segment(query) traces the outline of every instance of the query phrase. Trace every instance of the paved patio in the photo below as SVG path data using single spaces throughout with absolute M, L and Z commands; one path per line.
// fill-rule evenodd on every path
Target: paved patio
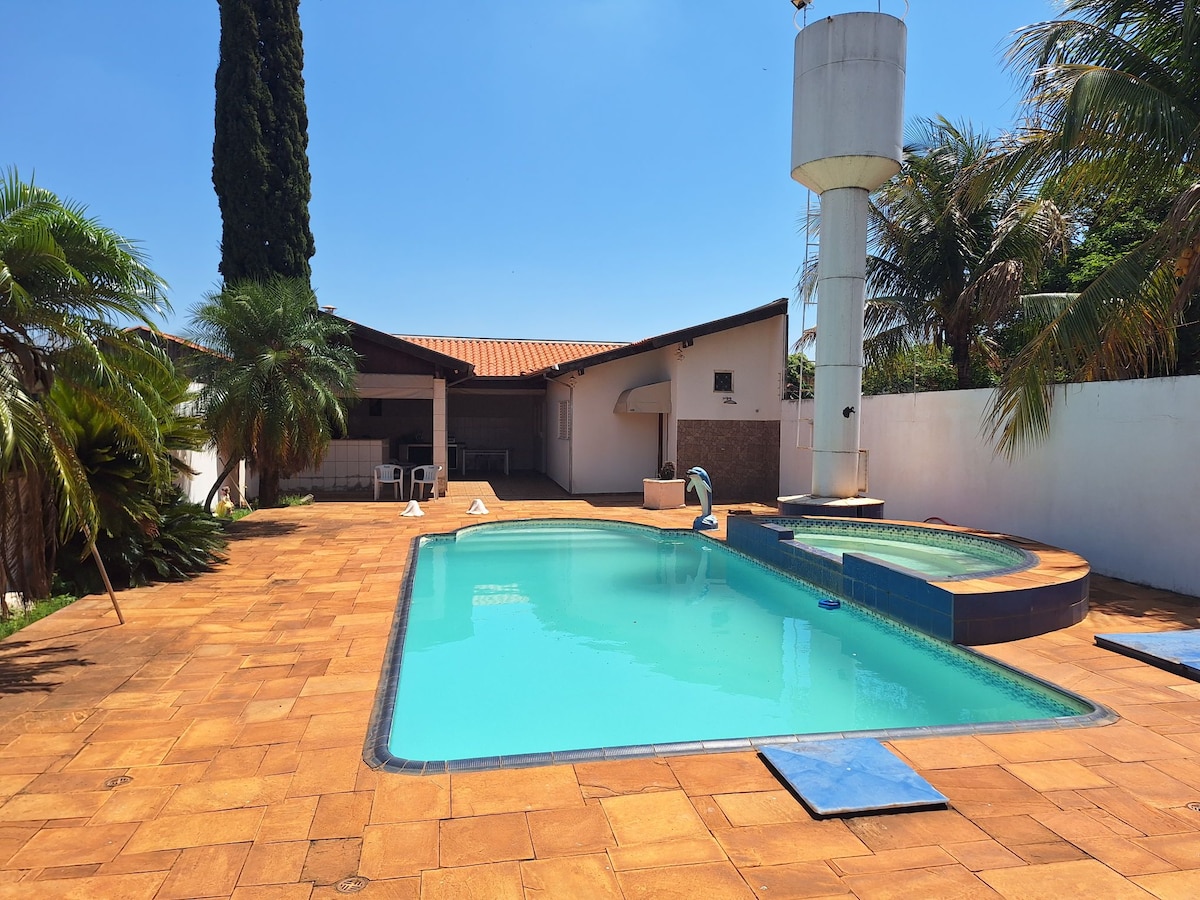
M 629 504 L 496 499 L 485 483 L 451 482 L 451 497 L 425 505 L 425 519 L 400 519 L 398 503 L 334 503 L 257 513 L 238 525 L 227 566 L 193 581 L 123 592 L 120 597 L 129 624 L 119 627 L 106 599 L 88 598 L 0 643 L 0 898 L 329 898 L 357 890 L 363 898 L 715 900 L 829 897 L 1188 898 L 1200 897 L 1200 811 L 1188 808 L 1200 800 L 1200 685 L 1093 646 L 1093 633 L 1197 626 L 1198 600 L 1096 577 L 1092 614 L 1070 630 L 987 649 L 995 656 L 1115 708 L 1123 720 L 1102 728 L 895 741 L 890 745 L 952 801 L 951 810 L 821 821 L 813 820 L 752 753 L 596 763 L 418 778 L 372 771 L 362 761 L 363 740 L 411 537 L 480 520 L 464 514 L 471 497 L 483 496 L 495 519 L 555 516 L 612 518 L 658 525 L 688 526 L 696 509 L 651 512 Z

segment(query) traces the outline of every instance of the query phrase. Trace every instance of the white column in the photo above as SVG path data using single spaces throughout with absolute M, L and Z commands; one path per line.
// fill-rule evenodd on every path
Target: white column
M 859 410 L 861 405 L 862 345 L 864 322 L 866 241 L 868 192 L 860 187 L 827 189 L 821 196 L 821 228 L 818 278 L 817 343 L 815 365 L 815 407 L 813 433 L 813 494 L 820 497 L 845 498 L 856 496 L 858 487 Z
M 445 495 L 449 468 L 448 463 L 447 428 L 446 383 L 444 379 L 435 377 L 433 381 L 433 423 L 432 427 L 433 463 L 442 467 L 439 473 L 435 490 L 437 495 Z

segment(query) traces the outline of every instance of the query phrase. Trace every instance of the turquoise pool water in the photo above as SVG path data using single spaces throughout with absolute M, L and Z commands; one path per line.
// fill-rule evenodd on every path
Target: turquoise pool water
M 961 533 L 870 523 L 844 523 L 778 519 L 793 529 L 795 540 L 831 554 L 840 559 L 845 552 L 862 553 L 935 579 L 979 575 L 1027 565 L 1030 560 L 1021 550 L 1001 543 Z
M 400 760 L 454 760 L 552 753 L 629 745 L 648 746 L 751 737 L 1007 722 L 1084 715 L 1094 707 L 844 602 L 839 610 L 820 609 L 817 601 L 826 595 L 697 534 L 597 522 L 491 524 L 422 539 L 398 636 L 403 639 L 394 698 L 384 704 L 387 752 Z

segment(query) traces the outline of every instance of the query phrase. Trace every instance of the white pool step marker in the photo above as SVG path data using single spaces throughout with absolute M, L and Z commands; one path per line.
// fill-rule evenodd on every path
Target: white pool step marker
M 400 515 L 406 517 L 420 517 L 425 515 L 417 500 L 413 499 L 408 502 L 406 507 Z
M 475 515 L 486 515 L 490 513 L 480 498 L 475 498 L 470 505 L 467 511 L 468 514 Z

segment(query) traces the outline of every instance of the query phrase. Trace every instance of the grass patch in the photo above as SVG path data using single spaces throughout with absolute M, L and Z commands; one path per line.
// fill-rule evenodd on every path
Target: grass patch
M 308 494 L 303 496 L 295 495 L 286 495 L 281 498 L 281 505 L 285 507 L 290 507 L 311 505 L 314 499 L 312 494 Z
M 56 596 L 42 601 L 37 601 L 30 607 L 24 610 L 15 610 L 11 616 L 5 619 L 0 619 L 0 639 L 7 637 L 38 620 L 73 603 L 78 598 L 70 594 Z

